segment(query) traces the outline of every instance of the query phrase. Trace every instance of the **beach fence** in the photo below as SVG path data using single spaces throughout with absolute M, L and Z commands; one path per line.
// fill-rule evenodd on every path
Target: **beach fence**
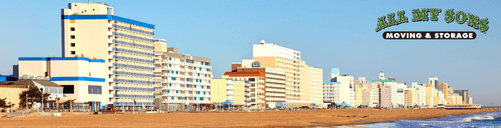
M 89 104 L 85 104 L 81 103 L 83 104 L 73 104 L 73 111 L 76 112 L 82 112 L 89 111 L 91 108 Z
M 497 110 L 501 109 L 501 106 L 482 106 L 481 109 L 497 109 Z

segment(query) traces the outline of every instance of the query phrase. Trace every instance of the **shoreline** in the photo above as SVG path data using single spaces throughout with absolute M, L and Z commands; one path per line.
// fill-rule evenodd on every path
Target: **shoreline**
M 339 125 L 342 126 L 349 126 L 364 125 L 368 124 L 385 123 L 391 123 L 396 121 L 407 120 L 418 120 L 425 121 L 423 120 L 433 119 L 442 118 L 448 116 L 461 116 L 475 113 L 474 111 L 473 113 L 469 113 L 454 115 L 447 115 L 439 116 L 430 118 L 426 118 L 422 117 L 425 119 L 403 119 L 399 120 L 387 121 L 377 122 L 379 121 L 372 122 L 370 121 L 358 124 L 353 124 Z M 484 113 L 497 111 L 501 111 L 501 110 L 488 110 L 490 111 L 478 112 L 479 113 Z
M 447 116 L 454 116 L 463 115 L 471 113 L 479 113 L 491 111 L 500 111 L 495 109 L 479 110 L 455 110 L 433 109 L 388 110 L 366 109 L 339 109 L 337 110 L 309 110 L 287 111 L 244 112 L 226 112 L 188 113 L 184 112 L 166 113 L 119 114 L 80 115 L 67 113 L 63 113 L 62 117 L 44 116 L 14 117 L 16 118 L 0 118 L 0 124 L 3 124 L 2 127 L 37 127 L 41 126 L 46 127 L 325 127 L 379 123 L 390 122 L 401 120 L 424 120 L 432 118 L 439 118 Z

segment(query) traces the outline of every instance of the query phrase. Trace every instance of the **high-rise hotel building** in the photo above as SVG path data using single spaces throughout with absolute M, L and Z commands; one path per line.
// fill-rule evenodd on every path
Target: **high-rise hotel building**
M 307 65 L 304 61 L 301 61 L 300 73 L 301 81 L 301 99 L 304 101 L 309 101 L 315 105 L 319 105 L 323 103 L 323 70 L 315 67 L 311 67 Z M 311 106 L 309 107 L 313 107 L 315 106 Z
M 291 107 L 299 107 L 302 105 L 308 105 L 312 102 L 306 101 L 301 100 L 300 82 L 301 52 L 295 50 L 279 46 L 275 44 L 271 43 L 266 43 L 263 39 L 260 44 L 253 44 L 253 60 L 261 63 L 261 67 L 280 69 L 286 71 L 286 103 Z
M 154 25 L 114 15 L 114 8 L 104 3 L 92 3 L 69 3 L 69 8 L 61 10 L 62 26 L 62 57 L 86 57 L 94 59 L 104 59 L 108 76 L 104 79 L 107 84 L 103 88 L 104 95 L 108 95 L 108 100 L 106 104 L 114 104 L 119 110 L 123 107 L 128 110 L 134 105 L 143 108 L 151 108 L 155 103 L 153 102 L 154 96 L 154 82 L 153 80 L 154 76 L 153 71 L 155 70 L 153 56 L 154 58 L 153 35 Z
M 161 100 L 162 106 L 168 110 L 185 110 L 189 109 L 194 110 L 207 110 L 211 101 L 211 96 L 212 64 L 210 59 L 180 54 L 177 48 L 167 47 L 165 40 L 157 39 L 159 40 L 155 40 L 155 72 L 156 80 L 160 80 L 162 82 L 156 84 L 156 88 L 161 90 Z

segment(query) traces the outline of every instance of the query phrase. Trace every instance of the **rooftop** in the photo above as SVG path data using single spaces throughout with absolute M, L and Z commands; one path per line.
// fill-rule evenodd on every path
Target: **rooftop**
M 388 80 L 390 79 L 386 80 L 374 80 L 371 82 L 377 82 L 375 81 L 384 82 L 397 82 L 393 80 Z

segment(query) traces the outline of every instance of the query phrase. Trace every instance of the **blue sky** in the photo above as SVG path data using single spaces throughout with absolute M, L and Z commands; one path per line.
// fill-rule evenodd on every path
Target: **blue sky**
M 501 5 L 500 1 L 370 1 L 346 1 L 322 0 L 304 1 L 278 0 L 268 1 L 246 0 L 242 1 L 228 0 L 171 1 L 167 0 L 146 0 L 136 1 L 101 0 L 92 2 L 104 2 L 115 8 L 115 15 L 155 24 L 155 38 L 162 38 L 168 40 L 168 46 L 179 48 L 180 53 L 209 58 L 213 61 L 213 75 L 218 78 L 226 71 L 230 71 L 230 63 L 252 58 L 252 44 L 257 44 L 262 40 L 300 51 L 303 59 L 308 65 L 324 69 L 324 80 L 328 81 L 330 68 L 340 68 L 341 74 L 348 74 L 358 77 L 365 77 L 369 80 L 377 79 L 379 71 L 384 71 L 387 77 L 395 77 L 397 81 L 409 84 L 413 81 L 426 83 L 429 77 L 434 76 L 447 83 L 455 89 L 469 89 L 474 102 L 484 105 L 501 105 L 501 84 L 499 80 L 501 76 L 501 44 L 500 37 Z M 12 74 L 12 65 L 17 64 L 17 57 L 61 56 L 61 44 L 60 9 L 65 8 L 72 2 L 88 2 L 84 0 L 20 1 L 10 0 L 0 1 L 0 11 L 2 15 L 0 22 L 0 74 Z M 380 35 L 385 31 L 399 31 L 473 31 L 477 33 L 477 39 L 473 40 L 384 40 Z M 484 34 L 464 24 L 451 23 L 447 24 L 444 20 L 444 14 L 447 8 L 474 14 L 482 18 L 488 18 L 490 29 Z M 375 32 L 377 18 L 401 10 L 405 11 L 410 22 L 387 28 L 379 32 Z M 412 22 L 412 9 L 421 9 L 424 8 L 442 8 L 438 21 Z

